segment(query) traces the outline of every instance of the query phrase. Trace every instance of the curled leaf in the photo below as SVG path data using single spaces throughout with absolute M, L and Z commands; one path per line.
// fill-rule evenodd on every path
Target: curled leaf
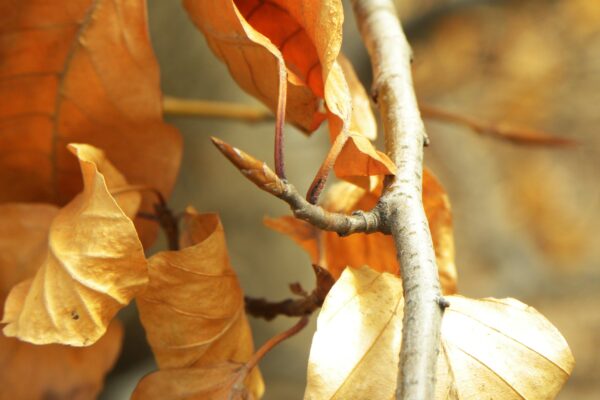
M 556 328 L 533 308 L 513 299 L 489 299 L 474 300 L 459 296 L 447 296 L 450 306 L 446 309 L 442 325 L 442 345 L 438 360 L 438 375 L 435 400 L 483 398 L 504 399 L 549 399 L 555 397 L 570 375 L 574 362 L 567 344 Z M 305 399 L 393 399 L 395 390 L 402 329 L 403 305 L 401 279 L 389 274 L 376 272 L 365 266 L 359 269 L 347 268 L 329 293 L 318 320 L 310 355 Z
M 237 278 L 229 262 L 223 229 L 217 214 L 199 214 L 189 209 L 184 221 L 186 225 L 181 240 L 182 249 L 178 251 L 167 251 L 156 254 L 149 261 L 150 281 L 147 288 L 137 299 L 141 321 L 145 328 L 148 340 L 161 370 L 177 368 L 197 368 L 228 361 L 239 363 L 246 362 L 253 353 L 252 335 L 244 311 L 243 293 Z M 249 390 L 259 397 L 262 392 L 262 381 L 259 371 L 255 368 L 250 375 Z
M 93 161 L 89 161 L 85 146 L 70 145 L 69 149 L 78 156 L 85 189 L 57 213 L 50 226 L 46 256 L 33 278 L 20 283 L 12 289 L 6 301 L 3 322 L 7 324 L 3 334 L 37 344 L 58 343 L 80 346 L 89 346 L 99 339 L 118 310 L 125 306 L 147 282 L 146 260 L 133 223 L 124 213 L 108 191 L 104 178 Z
M 287 72 L 287 104 L 286 113 L 288 120 L 308 132 L 313 132 L 327 117 L 332 143 L 340 134 L 347 135 L 351 126 L 352 106 L 352 94 L 338 60 L 342 37 L 343 9 L 341 0 L 320 0 L 305 2 L 286 0 L 267 2 L 256 0 L 228 0 L 217 3 L 207 0 L 185 0 L 184 3 L 192 20 L 203 32 L 209 45 L 217 57 L 226 63 L 232 76 L 244 90 L 264 102 L 274 112 L 279 101 L 279 86 L 280 68 L 284 65 Z M 334 171 L 342 176 L 379 174 L 379 168 L 384 170 L 383 174 L 393 174 L 395 169 L 385 154 L 377 152 L 368 140 L 357 146 L 349 146 L 345 152 L 339 155 L 342 164 L 351 163 L 350 159 L 357 156 L 370 158 L 375 156 L 374 163 L 379 164 L 378 170 L 363 169 L 347 171 L 341 166 Z M 373 137 L 373 127 L 364 121 L 357 133 L 366 137 Z M 365 112 L 364 101 L 356 108 L 360 114 Z M 331 160 L 338 159 L 338 154 L 333 154 Z M 322 101 L 326 107 L 324 111 L 320 105 Z M 360 98 L 362 93 L 355 91 Z M 322 168 L 327 172 L 330 168 Z
M 311 256 L 311 262 L 325 268 L 337 279 L 347 266 L 358 267 L 367 264 L 377 271 L 397 274 L 399 270 L 395 246 L 391 236 L 378 233 L 367 234 L 359 233 L 341 237 L 334 232 L 321 231 L 308 223 L 290 216 L 286 216 L 276 219 L 265 218 L 265 225 L 289 236 L 301 246 Z M 454 244 L 450 204 L 444 189 L 430 171 L 425 170 L 423 180 L 423 201 L 433 239 L 440 279 L 444 294 L 451 294 L 456 292 L 457 275 L 454 260 Z M 349 214 L 356 210 L 370 210 L 376 205 L 382 190 L 381 182 L 373 191 L 368 191 L 346 182 L 341 182 L 331 187 L 325 195 L 322 206 L 329 211 Z
M 111 368 L 119 353 L 123 334 L 121 326 L 116 320 L 109 327 L 105 335 L 92 346 L 81 348 L 55 344 L 40 346 L 27 343 L 14 338 L 8 338 L 0 333 L 0 384 L 2 388 L 1 399 L 28 399 L 61 398 L 95 399 L 101 389 L 104 376 Z M 58 212 L 58 208 L 52 205 L 40 204 L 12 204 L 0 204 L 0 304 L 3 304 L 9 290 L 18 282 L 34 275 L 46 256 L 49 230 L 52 221 Z
M 2 63 L 0 67 L 0 122 L 2 129 L 0 160 L 0 201 L 41 201 L 64 205 L 81 190 L 78 165 L 64 148 L 70 142 L 85 142 L 106 150 L 117 168 L 133 183 L 151 185 L 167 195 L 172 189 L 181 158 L 181 138 L 177 130 L 163 122 L 158 65 L 151 48 L 147 25 L 146 2 L 141 0 L 88 0 L 52 4 L 33 0 L 3 1 L 0 23 Z M 155 226 L 140 220 L 148 234 Z
M 217 147 L 240 171 L 247 178 L 261 189 L 278 197 L 282 195 L 286 187 L 279 178 L 268 166 L 265 162 L 261 161 L 215 137 L 210 138 Z

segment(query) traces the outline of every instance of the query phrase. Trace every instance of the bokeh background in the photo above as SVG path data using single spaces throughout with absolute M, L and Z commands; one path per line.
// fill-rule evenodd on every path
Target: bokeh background
M 599 0 L 518 0 L 512 1 L 408 0 L 396 1 L 414 51 L 414 76 L 419 101 L 496 122 L 509 122 L 550 132 L 578 141 L 576 146 L 557 149 L 521 146 L 479 136 L 455 125 L 426 122 L 432 145 L 426 149 L 426 163 L 446 186 L 453 208 L 460 293 L 473 297 L 515 297 L 537 308 L 562 331 L 574 353 L 577 365 L 559 399 L 598 399 L 600 395 L 600 134 L 600 4 Z M 184 156 L 181 171 L 170 205 L 178 211 L 190 203 L 200 210 L 220 212 L 227 234 L 230 256 L 247 295 L 277 300 L 289 297 L 288 283 L 301 282 L 306 289 L 314 285 L 309 257 L 288 239 L 262 226 L 262 217 L 285 215 L 289 210 L 279 201 L 250 185 L 211 145 L 208 136 L 215 135 L 264 160 L 271 160 L 274 124 L 177 117 L 167 117 L 184 135 Z M 192 25 L 178 1 L 148 0 L 152 41 L 161 67 L 163 92 L 172 96 L 258 104 L 237 87 L 222 64 L 210 53 L 200 32 Z M 302 398 L 315 315 L 308 328 L 267 355 L 261 365 L 267 388 L 265 400 Z M 130 307 L 121 314 L 127 330 L 124 352 L 114 372 L 108 378 L 102 399 L 127 399 L 139 378 L 155 368 L 134 308 Z M 308 138 L 292 127 L 286 127 L 288 176 L 297 187 L 306 189 L 328 148 L 328 135 L 323 128 Z M 366 85 L 370 85 L 370 66 L 347 2 L 343 48 Z M 281 316 L 273 322 L 251 320 L 257 346 L 295 322 Z M 164 242 L 156 245 L 152 252 L 164 248 Z

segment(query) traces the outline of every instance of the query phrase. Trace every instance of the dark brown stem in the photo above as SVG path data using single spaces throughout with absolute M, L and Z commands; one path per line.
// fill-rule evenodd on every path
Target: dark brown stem
M 423 151 L 425 132 L 414 92 L 411 74 L 411 50 L 399 22 L 392 0 L 353 0 L 352 4 L 359 28 L 373 65 L 374 87 L 384 126 L 387 153 L 397 166 L 396 175 L 391 179 L 379 204 L 382 224 L 390 231 L 394 239 L 401 271 L 405 303 L 396 399 L 430 399 L 434 398 L 436 363 L 440 338 L 442 310 L 438 303 L 441 293 L 432 240 L 422 201 Z
M 245 297 L 246 312 L 254 317 L 263 318 L 268 321 L 280 315 L 290 316 L 295 317 L 300 316 L 309 315 L 322 306 L 326 296 L 334 283 L 334 279 L 328 271 L 318 266 L 312 265 L 316 276 L 316 288 L 309 294 L 304 291 L 299 284 L 289 285 L 293 293 L 301 295 L 301 298 L 293 299 L 288 299 L 278 302 L 271 302 L 261 298 L 258 299 L 249 297 Z
M 178 224 L 179 220 L 168 206 L 165 198 L 160 191 L 152 187 L 144 185 L 133 185 L 111 190 L 111 195 L 116 195 L 132 191 L 148 191 L 156 195 L 157 201 L 154 205 L 155 212 L 151 214 L 142 212 L 137 215 L 143 218 L 155 221 L 160 225 L 164 232 L 167 239 L 169 250 L 179 250 L 179 228 Z

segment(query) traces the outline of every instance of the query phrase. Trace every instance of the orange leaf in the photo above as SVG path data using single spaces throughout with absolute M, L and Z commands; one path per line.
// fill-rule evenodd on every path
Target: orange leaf
M 261 100 L 272 110 L 276 110 L 279 93 L 278 86 L 280 65 L 284 64 L 287 70 L 288 89 L 286 114 L 288 119 L 305 131 L 313 132 L 324 119 L 328 118 L 332 143 L 339 134 L 347 134 L 352 112 L 352 96 L 342 68 L 337 60 L 341 46 L 343 14 L 342 2 L 338 0 L 317 0 L 309 2 L 301 2 L 293 0 L 264 1 L 256 0 L 228 0 L 216 3 L 209 0 L 183 0 L 191 19 L 202 30 L 211 49 L 227 65 L 232 76 L 244 90 Z M 342 160 L 357 155 L 368 158 L 373 157 L 376 153 L 372 144 L 367 141 L 340 156 Z M 366 175 L 380 172 L 375 169 L 344 172 L 345 175 Z M 394 174 L 394 169 L 384 162 L 382 166 L 386 174 Z M 318 108 L 321 101 L 326 105 L 326 114 Z M 375 158 L 375 163 L 381 162 L 382 154 Z M 344 168 L 338 168 L 335 173 L 343 172 Z M 364 103 L 358 109 L 364 113 Z M 373 132 L 364 133 L 371 137 Z
M 217 214 L 198 214 L 191 208 L 185 218 L 186 226 L 181 238 L 182 250 L 161 252 L 150 258 L 150 281 L 148 287 L 137 299 L 140 317 L 159 367 L 163 369 L 201 367 L 226 361 L 243 363 L 247 361 L 253 353 L 252 334 L 245 315 L 243 293 L 237 278 L 229 262 L 223 229 Z M 258 397 L 262 392 L 262 380 L 256 368 L 251 374 L 251 389 Z
M 150 46 L 146 17 L 146 2 L 141 0 L 82 0 L 56 4 L 31 0 L 21 0 L 2 7 L 0 52 L 3 61 L 0 67 L 0 123 L 2 127 L 0 165 L 0 201 L 42 201 L 63 205 L 82 189 L 78 167 L 64 147 L 71 142 L 88 142 L 107 151 L 115 165 L 133 183 L 153 186 L 167 195 L 172 189 L 181 158 L 181 138 L 176 130 L 163 122 L 158 67 Z
M 104 376 L 114 363 L 119 353 L 122 339 L 122 327 L 116 321 L 110 325 L 106 334 L 95 344 L 89 347 L 82 348 L 60 345 L 34 345 L 0 335 L 0 384 L 2 388 L 0 399 L 27 399 L 60 398 L 92 399 L 96 397 L 101 388 Z M 16 283 L 33 275 L 47 253 L 48 232 L 52 221 L 58 212 L 56 206 L 41 204 L 2 204 L 0 208 L 0 304 L 3 304 L 10 288 Z
M 275 230 L 288 235 L 310 254 L 311 262 L 326 268 L 337 280 L 346 266 L 360 267 L 366 264 L 380 272 L 398 273 L 399 269 L 394 242 L 391 236 L 378 233 L 369 234 L 359 233 L 340 238 L 335 232 L 322 231 L 305 222 L 289 216 L 276 219 L 265 218 L 265 224 Z M 433 239 L 442 288 L 445 294 L 456 293 L 456 268 L 454 262 L 454 246 L 450 206 L 447 196 L 442 186 L 429 171 L 425 169 L 423 181 L 423 200 Z M 344 213 L 350 213 L 356 210 L 370 210 L 375 206 L 382 190 L 381 184 L 372 193 L 349 183 L 342 182 L 335 185 L 327 192 L 322 205 L 326 210 Z
M 12 289 L 6 301 L 3 322 L 8 324 L 4 329 L 4 334 L 37 344 L 58 343 L 80 346 L 89 346 L 98 340 L 105 332 L 108 325 L 119 309 L 126 305 L 147 282 L 147 269 L 142 247 L 132 222 L 123 212 L 109 193 L 104 178 L 91 158 L 89 153 L 99 153 L 85 145 L 70 145 L 69 149 L 78 156 L 85 189 L 57 213 L 50 226 L 46 256 L 34 277 L 19 284 Z

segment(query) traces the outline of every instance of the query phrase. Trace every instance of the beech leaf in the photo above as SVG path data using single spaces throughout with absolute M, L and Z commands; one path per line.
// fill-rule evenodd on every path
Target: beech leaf
M 20 283 L 12 289 L 6 301 L 3 323 L 9 324 L 3 330 L 5 335 L 12 336 L 36 344 L 60 343 L 76 346 L 90 346 L 102 336 L 116 313 L 130 301 L 147 283 L 147 263 L 133 223 L 124 213 L 107 189 L 104 177 L 90 157 L 90 147 L 82 145 L 69 145 L 69 150 L 78 156 L 84 183 L 84 190 L 57 213 L 50 226 L 46 256 L 33 278 Z
M 223 228 L 217 214 L 200 214 L 189 208 L 184 219 L 185 226 L 181 239 L 181 250 L 160 252 L 149 259 L 149 269 L 150 281 L 145 291 L 138 296 L 137 301 L 141 319 L 160 370 L 179 368 L 196 368 L 228 361 L 238 363 L 245 363 L 254 352 L 251 331 L 244 310 L 243 293 L 236 275 L 229 262 Z M 256 368 L 250 373 L 249 389 L 258 398 L 262 393 L 263 387 L 261 375 Z
M 326 232 L 291 216 L 285 216 L 277 219 L 265 218 L 265 224 L 269 227 L 289 236 L 301 246 L 309 254 L 312 263 L 327 269 L 337 280 L 346 266 L 358 267 L 367 264 L 377 271 L 398 274 L 399 268 L 394 242 L 392 236 L 379 233 L 366 234 L 356 233 L 342 238 L 334 232 Z M 450 204 L 445 190 L 431 172 L 425 168 L 423 180 L 423 201 L 433 240 L 442 289 L 445 294 L 456 293 L 457 274 L 454 259 L 454 244 Z M 370 210 L 376 205 L 382 190 L 381 180 L 372 192 L 346 182 L 341 182 L 334 185 L 326 192 L 322 204 L 324 208 L 330 211 L 348 214 L 356 210 Z
M 2 60 L 0 67 L 0 150 L 0 201 L 38 201 L 64 205 L 81 190 L 78 167 L 64 147 L 71 142 L 89 143 L 107 151 L 117 168 L 133 183 L 153 186 L 166 195 L 172 190 L 181 159 L 181 137 L 177 130 L 163 122 L 158 66 L 152 50 L 148 33 L 146 3 L 142 0 L 81 0 L 53 4 L 34 0 L 4 1 L 0 18 L 0 52 Z M 155 225 L 139 219 L 149 236 Z
M 116 321 L 109 326 L 106 334 L 93 346 L 81 348 L 55 344 L 40 346 L 31 344 L 7 337 L 0 333 L 0 370 L 1 399 L 32 399 L 61 398 L 95 399 L 101 389 L 104 376 L 115 362 L 120 350 L 123 333 L 120 323 Z M 51 224 L 59 209 L 53 205 L 41 204 L 1 204 L 0 209 L 0 304 L 4 304 L 5 297 L 14 284 L 35 274 L 37 267 L 41 265 L 47 253 L 48 235 Z
M 216 3 L 209 0 L 184 0 L 187 11 L 194 22 L 203 32 L 210 47 L 218 58 L 228 65 L 230 74 L 243 89 L 266 104 L 274 112 L 278 105 L 280 69 L 284 66 L 287 72 L 287 100 L 286 115 L 288 120 L 307 132 L 313 132 L 326 117 L 333 143 L 340 134 L 349 136 L 352 116 L 352 93 L 338 59 L 342 37 L 343 9 L 341 0 L 313 0 L 305 3 L 292 0 L 279 0 L 272 2 L 253 0 L 227 0 Z M 334 170 L 340 176 L 394 174 L 395 169 L 392 162 L 384 153 L 378 152 L 368 140 L 361 141 L 359 145 L 350 145 L 357 140 L 353 138 L 347 141 L 346 151 L 339 154 L 340 163 L 355 167 L 351 172 L 340 166 Z M 353 157 L 373 158 L 373 162 L 352 163 Z M 373 127 L 365 123 L 365 137 L 373 137 Z M 362 102 L 357 109 L 364 114 L 365 108 Z M 321 111 L 319 104 L 323 101 L 326 109 Z M 356 130 L 354 134 L 361 137 L 364 133 Z M 373 169 L 367 168 L 370 164 L 378 166 Z M 364 90 L 356 95 L 363 96 Z M 354 125 L 358 129 L 364 125 Z
M 533 308 L 513 299 L 497 299 L 489 298 L 477 300 L 455 295 L 446 297 L 450 304 L 443 317 L 435 400 L 484 398 L 503 399 L 553 399 L 568 378 L 574 366 L 574 361 L 567 343 L 555 327 Z M 308 400 L 335 399 L 394 399 L 402 331 L 403 306 L 402 287 L 400 278 L 387 273 L 378 273 L 365 266 L 359 269 L 346 268 L 326 299 L 317 322 L 317 330 L 313 338 L 308 369 L 308 381 L 304 399 Z

